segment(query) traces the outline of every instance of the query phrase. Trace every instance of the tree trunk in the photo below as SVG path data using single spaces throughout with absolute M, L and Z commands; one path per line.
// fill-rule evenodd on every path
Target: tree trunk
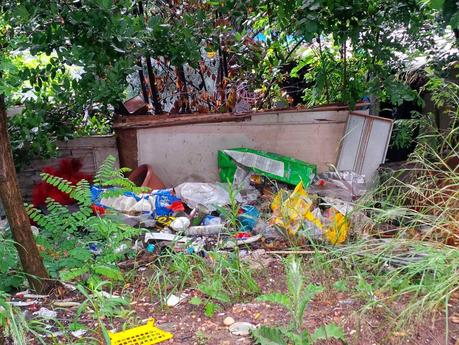
M 28 280 L 32 288 L 39 293 L 47 293 L 52 288 L 53 284 L 49 277 L 34 240 L 29 219 L 24 208 L 22 197 L 17 180 L 9 138 L 7 130 L 7 116 L 4 95 L 0 94 L 0 197 L 3 204 L 21 262 L 23 269 L 27 275 Z

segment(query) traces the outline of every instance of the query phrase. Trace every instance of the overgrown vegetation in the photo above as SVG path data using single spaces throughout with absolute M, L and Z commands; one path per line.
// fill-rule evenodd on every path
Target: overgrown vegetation
M 0 8 L 0 112 L 7 124 L 17 167 L 25 166 L 35 157 L 50 157 L 56 150 L 56 141 L 83 135 L 110 133 L 112 118 L 128 95 L 143 93 L 149 112 L 160 115 L 171 84 L 176 94 L 168 110 L 178 113 L 235 111 L 240 100 L 244 110 L 342 102 L 353 107 L 360 99 L 371 100 L 374 110 L 382 101 L 395 107 L 407 101 L 422 105 L 427 96 L 435 103 L 435 114 L 419 113 L 409 119 L 396 121 L 393 147 L 417 146 L 401 170 L 384 172 L 378 184 L 357 203 L 355 212 L 369 217 L 365 227 L 353 229 L 353 237 L 342 248 L 313 243 L 311 261 L 315 272 L 333 272 L 333 264 L 344 268 L 347 276 L 332 284 L 335 290 L 352 293 L 363 302 L 362 318 L 376 308 L 386 311 L 386 318 L 399 328 L 440 309 L 448 318 L 449 302 L 459 287 L 459 239 L 458 148 L 459 88 L 454 80 L 457 69 L 459 29 L 459 10 L 456 0 L 361 1 L 283 0 L 160 2 L 93 0 L 89 1 L 2 1 Z M 75 199 L 76 210 L 49 199 L 44 210 L 27 205 L 27 213 L 40 230 L 33 236 L 53 282 L 74 282 L 81 300 L 73 319 L 64 324 L 54 319 L 53 332 L 42 317 L 29 319 L 7 301 L 25 286 L 25 278 L 32 275 L 22 271 L 15 246 L 25 245 L 12 242 L 11 228 L 0 235 L 0 324 L 6 340 L 25 345 L 31 336 L 41 343 L 109 343 L 108 332 L 119 319 L 123 329 L 141 323 L 131 308 L 129 298 L 115 294 L 135 282 L 137 271 L 125 272 L 117 264 L 127 259 L 134 261 L 133 238 L 142 241 L 144 229 L 128 226 L 115 215 L 101 216 L 92 209 L 94 188 L 85 179 L 74 185 L 63 179 L 43 173 L 43 180 Z M 147 298 L 163 307 L 171 296 L 192 291 L 188 301 L 210 318 L 234 303 L 255 298 L 262 292 L 253 270 L 242 259 L 238 247 L 227 253 L 217 245 L 205 253 L 173 247 L 152 255 L 148 267 Z M 306 284 L 301 260 L 292 257 L 286 263 L 287 292 L 260 295 L 257 300 L 281 305 L 290 313 L 291 323 L 286 327 L 260 326 L 251 334 L 258 344 L 309 344 L 332 337 L 345 342 L 343 330 L 332 323 L 309 332 L 303 321 L 308 305 L 323 289 L 315 284 Z M 93 182 L 108 196 L 118 196 L 126 192 L 141 193 L 145 191 L 123 177 L 127 170 L 114 168 L 114 157 L 108 157 Z M 240 207 L 234 189 L 230 188 L 230 207 L 218 209 L 231 231 L 240 227 Z M 8 148 L 1 151 L 0 184 L 13 174 L 3 171 Z M 69 330 L 88 332 L 80 342 L 68 334 Z M 189 69 L 200 75 L 196 86 L 184 72 Z M 129 84 L 138 74 L 141 81 L 149 80 L 149 87 Z M 95 329 L 78 321 L 87 313 Z M 303 246 L 308 241 L 292 238 L 289 246 Z M 392 307 L 396 301 L 404 305 L 403 311 L 395 313 Z M 199 343 L 208 342 L 204 333 L 195 333 Z M 19 113 L 7 118 L 6 107 Z M 54 331 L 64 332 L 57 341 Z M 7 143 L 6 130 L 0 140 Z M 446 325 L 445 343 L 449 341 Z M 205 65 L 208 59 L 216 66 Z
M 17 164 L 39 157 L 46 157 L 55 153 L 55 141 L 82 135 L 110 133 L 113 113 L 121 110 L 121 102 L 134 94 L 143 94 L 152 111 L 158 114 L 164 110 L 165 103 L 174 103 L 167 108 L 172 112 L 217 112 L 234 111 L 239 101 L 248 102 L 249 108 L 287 107 L 291 104 L 315 105 L 338 102 L 354 105 L 365 97 L 373 97 L 377 103 L 387 101 L 396 106 L 405 101 L 421 101 L 416 91 L 410 87 L 413 74 L 422 78 L 423 70 L 430 69 L 443 77 L 451 73 L 451 65 L 457 58 L 459 11 L 454 0 L 436 1 L 425 0 L 395 1 L 380 0 L 366 1 L 275 1 L 255 0 L 245 3 L 230 0 L 217 2 L 169 3 L 92 1 L 71 3 L 24 1 L 17 5 L 14 1 L 3 2 L 1 7 L 0 30 L 5 38 L 0 61 L 2 68 L 1 91 L 7 96 L 7 105 L 24 105 L 22 113 L 10 119 L 10 131 Z M 192 69 L 200 81 L 184 72 Z M 150 77 L 154 78 L 147 87 L 140 87 Z M 139 64 L 148 62 L 150 67 L 140 69 Z

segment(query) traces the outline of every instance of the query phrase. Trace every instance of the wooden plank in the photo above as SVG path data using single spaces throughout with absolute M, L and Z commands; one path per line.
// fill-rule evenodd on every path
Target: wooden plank
M 121 131 L 116 131 L 116 135 L 120 166 L 129 168 L 133 170 L 138 167 L 138 150 L 137 129 L 125 129 Z
M 150 116 L 146 118 L 143 116 L 135 116 L 128 117 L 115 121 L 114 126 L 113 126 L 115 130 L 141 128 L 152 128 L 163 127 L 180 126 L 192 124 L 206 123 L 235 122 L 243 121 L 251 117 L 250 115 L 234 115 L 212 114 L 205 114 L 203 115 L 171 116 L 158 117 L 160 116 Z

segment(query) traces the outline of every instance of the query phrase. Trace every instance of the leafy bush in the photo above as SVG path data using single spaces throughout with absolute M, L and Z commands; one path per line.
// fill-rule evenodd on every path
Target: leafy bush
M 141 230 L 127 225 L 112 217 L 108 216 L 102 217 L 92 212 L 92 204 L 90 186 L 86 180 L 82 180 L 74 185 L 62 178 L 43 173 L 42 176 L 43 180 L 69 195 L 78 205 L 77 211 L 73 211 L 51 199 L 47 200 L 46 212 L 36 208 L 31 205 L 27 205 L 27 211 L 31 219 L 36 222 L 41 229 L 40 234 L 37 238 L 37 244 L 43 247 L 42 254 L 49 271 L 54 278 L 59 277 L 64 280 L 71 280 L 84 275 L 88 276 L 87 281 L 89 285 L 93 287 L 98 285 L 103 277 L 116 281 L 123 281 L 123 275 L 119 269 L 114 263 L 125 257 L 124 251 L 119 249 L 131 243 L 132 238 L 141 234 Z M 122 176 L 126 169 L 114 169 L 115 157 L 109 156 L 103 163 L 95 177 L 95 183 L 105 187 L 109 186 L 117 188 L 107 190 L 102 196 L 115 196 L 123 194 L 127 191 L 137 193 L 145 191 L 143 188 L 137 187 L 129 180 Z M 100 252 L 95 256 L 94 251 Z

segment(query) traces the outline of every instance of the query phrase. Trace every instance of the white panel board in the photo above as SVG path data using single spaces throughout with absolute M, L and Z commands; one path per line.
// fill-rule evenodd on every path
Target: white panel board
M 281 113 L 255 114 L 249 121 L 185 125 L 177 126 L 139 129 L 137 133 L 138 137 L 138 154 L 139 164 L 147 163 L 152 165 L 154 170 L 167 186 L 172 186 L 187 181 L 196 181 L 209 182 L 218 180 L 217 155 L 218 150 L 240 147 L 244 147 L 268 151 L 297 158 L 318 165 L 319 171 L 327 170 L 327 164 L 336 164 L 340 141 L 344 132 L 346 122 L 349 112 L 344 111 L 318 111 Z
M 371 180 L 374 176 L 380 164 L 384 163 L 393 125 L 392 120 L 355 112 L 349 115 L 344 136 L 342 140 L 340 152 L 337 165 L 337 170 L 352 170 L 358 173 L 366 176 L 367 180 Z

